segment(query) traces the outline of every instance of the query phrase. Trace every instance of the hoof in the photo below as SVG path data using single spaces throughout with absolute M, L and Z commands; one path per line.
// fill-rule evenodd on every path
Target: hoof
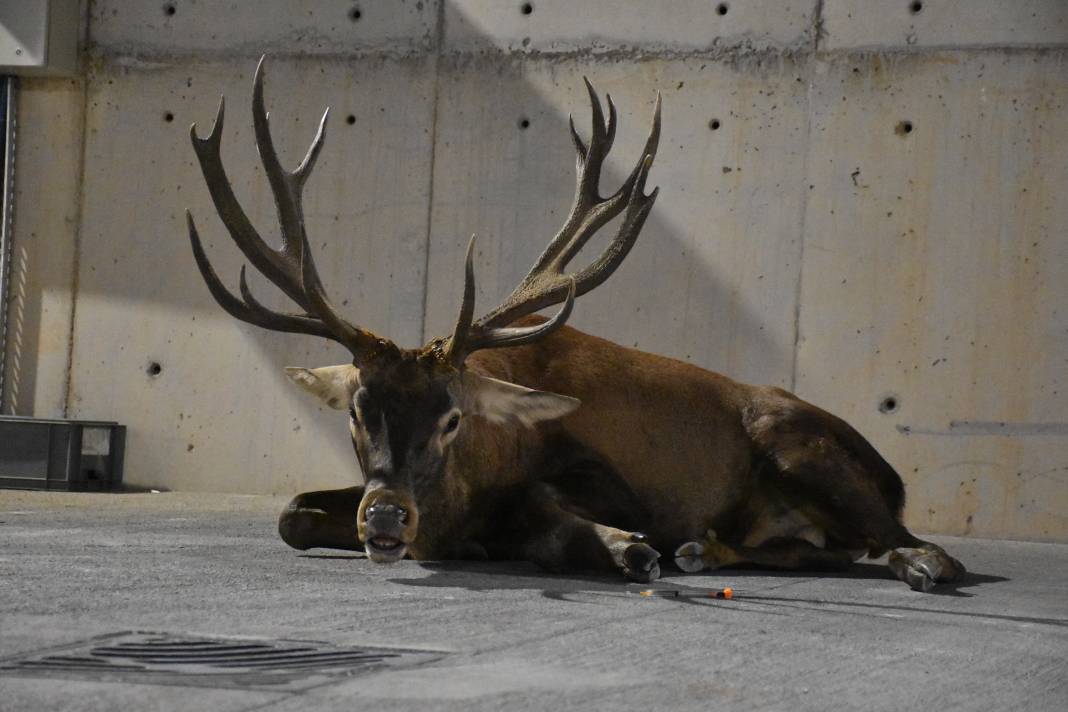
M 737 559 L 731 549 L 718 540 L 715 530 L 708 529 L 703 540 L 687 542 L 678 548 L 675 553 L 675 562 L 677 567 L 684 572 L 694 573 L 706 570 L 712 570 L 735 563 Z
M 933 550 L 911 548 L 892 551 L 888 561 L 889 568 L 896 576 L 910 585 L 913 590 L 924 592 L 930 592 L 937 583 L 947 583 L 961 581 L 965 572 L 963 565 L 940 549 Z
M 641 583 L 652 582 L 660 577 L 660 569 L 658 563 L 660 555 L 655 549 L 644 543 L 633 543 L 626 548 L 623 555 L 623 573 L 629 580 Z
M 700 542 L 692 541 L 680 546 L 675 552 L 675 563 L 678 568 L 684 572 L 691 573 L 696 573 L 704 570 L 706 566 L 703 556 L 705 548 Z

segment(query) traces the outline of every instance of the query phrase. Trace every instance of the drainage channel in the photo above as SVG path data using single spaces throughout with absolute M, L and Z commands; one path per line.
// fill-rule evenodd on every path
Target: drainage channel
M 327 684 L 338 679 L 378 670 L 422 665 L 441 659 L 445 652 L 379 647 L 350 647 L 310 641 L 241 639 L 152 632 L 123 632 L 96 637 L 76 643 L 0 660 L 0 675 L 53 677 L 158 684 L 296 691 Z

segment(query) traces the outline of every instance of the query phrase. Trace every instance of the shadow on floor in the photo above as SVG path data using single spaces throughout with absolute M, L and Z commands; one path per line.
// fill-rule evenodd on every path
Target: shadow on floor
M 885 617 L 898 617 L 899 612 L 923 615 L 940 615 L 978 620 L 990 620 L 1047 625 L 1068 628 L 1068 619 L 1020 616 L 929 607 L 935 596 L 973 598 L 979 595 L 960 590 L 1010 581 L 1006 577 L 971 572 L 958 584 L 942 584 L 930 594 L 916 594 L 916 605 L 901 605 L 798 596 L 774 595 L 777 590 L 800 580 L 890 580 L 902 586 L 883 564 L 871 563 L 855 564 L 850 570 L 842 572 L 770 572 L 766 570 L 742 569 L 722 570 L 738 582 L 734 598 L 729 601 L 715 597 L 715 589 L 672 581 L 641 584 L 621 582 L 617 576 L 581 576 L 552 574 L 526 562 L 458 562 L 424 562 L 419 565 L 432 573 L 429 577 L 389 579 L 394 584 L 419 587 L 463 588 L 470 591 L 528 590 L 537 592 L 545 598 L 569 603 L 606 604 L 612 599 L 631 598 L 638 600 L 642 591 L 655 590 L 670 594 L 654 596 L 659 600 L 682 605 L 710 607 L 742 613 L 789 616 L 802 611 L 816 611 L 827 614 Z M 746 593 L 744 581 L 749 578 L 761 578 L 760 587 Z M 768 578 L 783 579 L 783 584 L 769 583 Z
M 302 553 L 297 555 L 299 558 L 331 560 L 354 560 L 365 559 L 367 558 L 366 554 L 359 552 L 354 552 L 350 554 L 308 554 Z
M 622 582 L 617 574 L 591 575 L 558 574 L 547 572 L 532 563 L 519 561 L 496 562 L 442 561 L 420 563 L 421 568 L 434 572 L 430 578 L 394 580 L 398 583 L 416 585 L 452 587 L 462 586 L 471 590 L 482 590 L 541 587 L 524 585 L 521 581 L 502 581 L 501 577 L 529 579 L 542 582 L 549 579 L 567 588 L 570 584 L 581 585 L 595 584 L 616 591 L 626 588 L 648 589 L 660 584 L 642 585 Z M 844 571 L 775 571 L 764 569 L 741 567 L 719 570 L 734 578 L 758 577 L 763 579 L 774 578 L 788 580 L 795 579 L 898 580 L 883 563 L 858 563 Z M 960 589 L 1007 581 L 1007 577 L 977 573 L 968 571 L 963 581 L 953 584 L 939 584 L 931 594 L 969 597 L 973 595 Z M 459 574 L 480 576 L 479 583 L 469 581 L 466 585 L 453 577 Z M 303 555 L 313 558 L 357 558 L 350 557 Z M 669 568 L 664 575 L 678 577 L 680 573 Z M 674 582 L 669 585 L 675 589 L 684 585 Z

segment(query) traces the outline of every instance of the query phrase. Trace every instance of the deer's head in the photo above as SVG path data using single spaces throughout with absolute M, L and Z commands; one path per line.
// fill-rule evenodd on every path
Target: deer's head
M 468 245 L 463 299 L 454 332 L 417 349 L 404 349 L 345 320 L 329 301 L 317 272 L 304 226 L 302 191 L 323 145 L 328 110 L 304 159 L 294 171 L 283 170 L 273 146 L 263 99 L 263 59 L 259 60 L 253 86 L 253 123 L 257 146 L 276 201 L 282 237 L 282 248 L 275 250 L 258 235 L 234 195 L 221 162 L 220 147 L 225 105 L 221 104 L 210 135 L 201 140 L 192 126 L 191 138 L 216 209 L 235 242 L 255 268 L 293 300 L 301 311 L 288 314 L 267 309 L 252 296 L 241 268 L 239 298 L 220 282 L 206 255 L 190 214 L 187 221 L 195 259 L 214 298 L 231 316 L 266 329 L 319 336 L 344 344 L 354 356 L 351 363 L 320 368 L 286 368 L 288 377 L 332 408 L 349 412 L 351 438 L 367 485 L 357 516 L 358 534 L 373 560 L 386 562 L 401 559 L 418 534 L 420 510 L 434 494 L 459 490 L 450 481 L 450 455 L 469 423 L 483 421 L 527 427 L 568 414 L 580 405 L 576 399 L 486 377 L 464 368 L 465 359 L 475 350 L 524 345 L 544 337 L 565 324 L 577 297 L 602 283 L 617 268 L 636 240 L 658 191 L 645 195 L 644 186 L 658 143 L 660 106 L 658 95 L 652 128 L 639 162 L 621 187 L 606 199 L 597 191 L 602 165 L 614 139 L 617 116 L 609 97 L 607 122 L 597 95 L 587 81 L 593 116 L 593 129 L 588 147 L 571 124 L 571 134 L 577 153 L 577 192 L 570 215 L 528 275 L 503 303 L 476 321 L 474 317 L 474 237 Z M 572 276 L 562 271 L 597 230 L 622 213 L 618 235 L 596 260 Z M 516 319 L 557 304 L 563 305 L 553 318 L 534 325 L 510 326 Z

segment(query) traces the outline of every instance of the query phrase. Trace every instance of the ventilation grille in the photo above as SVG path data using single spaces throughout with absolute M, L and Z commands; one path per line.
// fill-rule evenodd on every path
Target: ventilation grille
M 317 642 L 245 640 L 144 632 L 128 632 L 104 636 L 61 648 L 55 648 L 0 661 L 0 674 L 67 677 L 201 686 L 282 689 L 304 689 L 328 683 L 339 677 L 386 667 L 410 667 L 439 659 L 444 654 L 436 652 L 376 647 L 340 647 Z

